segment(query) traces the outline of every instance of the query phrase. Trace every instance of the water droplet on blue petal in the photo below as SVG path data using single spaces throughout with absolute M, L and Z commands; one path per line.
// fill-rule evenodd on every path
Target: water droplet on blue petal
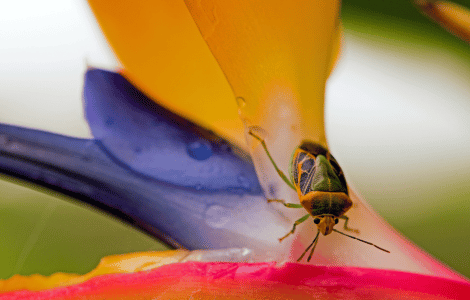
M 205 220 L 208 225 L 215 228 L 220 228 L 224 226 L 231 218 L 232 214 L 230 210 L 229 209 L 219 205 L 212 205 L 207 208 L 207 209 L 205 213 Z
M 187 147 L 187 151 L 188 155 L 197 160 L 205 160 L 209 158 L 212 154 L 212 148 L 210 144 L 208 142 L 204 141 L 198 141 L 190 143 Z

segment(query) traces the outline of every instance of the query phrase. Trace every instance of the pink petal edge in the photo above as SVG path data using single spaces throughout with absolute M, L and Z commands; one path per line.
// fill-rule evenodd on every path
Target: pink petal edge
M 223 296 L 224 290 L 217 289 L 218 284 L 229 282 L 234 286 L 244 289 L 247 283 L 257 282 L 262 284 L 269 283 L 274 287 L 272 293 L 276 293 L 276 286 L 290 286 L 296 289 L 311 289 L 313 293 L 319 289 L 331 297 L 346 296 L 350 299 L 360 299 L 366 295 L 368 299 L 379 299 L 384 296 L 393 299 L 423 297 L 435 299 L 467 299 L 470 295 L 470 282 L 464 282 L 426 275 L 398 271 L 349 267 L 333 267 L 288 263 L 278 267 L 275 263 L 221 263 L 188 262 L 170 264 L 148 271 L 126 274 L 115 274 L 99 276 L 77 285 L 36 292 L 28 291 L 20 291 L 10 292 L 0 295 L 0 299 L 79 299 L 83 296 L 90 295 L 107 297 L 108 290 L 113 290 L 113 295 L 119 295 L 119 290 L 127 293 L 131 290 L 142 291 L 142 287 L 153 292 L 158 297 L 160 289 L 168 295 L 168 286 L 163 285 L 168 278 L 177 278 L 179 282 L 209 283 L 215 295 Z

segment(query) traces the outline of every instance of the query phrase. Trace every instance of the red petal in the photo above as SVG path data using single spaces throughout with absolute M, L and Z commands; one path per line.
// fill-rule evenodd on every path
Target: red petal
M 277 268 L 275 263 L 214 263 L 188 262 L 166 265 L 153 270 L 127 274 L 115 274 L 99 276 L 81 284 L 39 292 L 23 291 L 11 292 L 0 295 L 0 299 L 147 299 L 253 299 L 309 299 L 313 298 L 332 299 L 344 298 L 351 299 L 467 299 L 470 294 L 470 283 L 411 273 L 373 269 L 317 266 L 289 263 Z

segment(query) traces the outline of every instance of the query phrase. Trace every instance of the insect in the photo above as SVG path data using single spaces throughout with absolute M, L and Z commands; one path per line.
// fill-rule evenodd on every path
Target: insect
M 318 230 L 314 240 L 303 253 L 297 261 L 301 261 L 310 248 L 312 249 L 306 261 L 310 261 L 318 241 L 320 232 L 326 236 L 334 231 L 341 234 L 373 246 L 385 252 L 390 253 L 389 251 L 369 242 L 344 233 L 333 228 L 342 219 L 345 221 L 343 226 L 344 230 L 358 233 L 360 231 L 348 227 L 349 218 L 344 214 L 352 207 L 352 202 L 348 195 L 348 191 L 346 181 L 343 173 L 339 165 L 329 151 L 319 144 L 305 140 L 294 151 L 290 166 L 290 181 L 285 175 L 277 166 L 270 154 L 267 148 L 265 141 L 250 130 L 249 134 L 259 141 L 263 147 L 268 157 L 279 175 L 287 185 L 296 191 L 301 204 L 287 203 L 283 200 L 277 199 L 268 199 L 268 202 L 278 202 L 289 208 L 303 208 L 309 213 L 294 222 L 292 230 L 279 239 L 280 242 L 295 232 L 296 226 L 304 222 L 311 216 L 314 218 L 314 222 L 317 226 Z

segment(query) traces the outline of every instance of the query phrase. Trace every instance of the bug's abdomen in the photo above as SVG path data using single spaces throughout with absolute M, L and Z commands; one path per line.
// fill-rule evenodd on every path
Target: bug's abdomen
M 345 193 L 341 192 L 330 192 L 312 191 L 305 195 L 300 198 L 300 202 L 303 207 L 313 216 L 321 215 L 326 214 L 333 215 L 338 217 L 343 215 L 349 210 L 352 205 L 352 202 L 349 197 Z

